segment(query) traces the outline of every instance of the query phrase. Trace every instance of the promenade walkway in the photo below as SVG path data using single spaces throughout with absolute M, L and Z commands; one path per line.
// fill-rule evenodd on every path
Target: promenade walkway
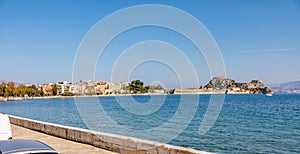
M 13 139 L 22 139 L 37 140 L 43 142 L 47 144 L 53 148 L 61 154 L 78 154 L 76 153 L 85 154 L 116 154 L 113 152 L 94 147 L 90 145 L 79 143 L 56 137 L 45 134 L 21 127 L 20 126 L 12 125 Z

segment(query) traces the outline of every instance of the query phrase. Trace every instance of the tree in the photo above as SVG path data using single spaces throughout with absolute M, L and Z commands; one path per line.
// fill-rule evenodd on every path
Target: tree
M 52 92 L 53 96 L 56 96 L 57 94 L 57 85 L 55 84 L 53 85 L 52 86 Z
M 41 90 L 40 90 L 34 85 L 33 84 L 30 88 L 32 89 L 33 93 L 33 95 L 31 96 L 40 97 L 42 93 Z
M 4 97 L 6 89 L 6 85 L 3 81 L 0 85 L 0 96 L 3 97 Z
M 67 93 L 63 93 L 62 96 L 73 96 L 75 95 L 71 92 L 65 92 Z
M 14 96 L 15 84 L 14 82 L 8 82 L 7 85 L 7 87 L 4 94 L 5 97 L 12 96 Z
M 26 87 L 24 85 L 20 85 L 19 87 L 18 85 L 16 92 L 17 90 L 17 95 L 20 96 L 25 96 L 26 94 Z
M 131 80 L 130 89 L 133 93 L 139 93 L 137 92 L 143 93 L 147 93 L 148 91 L 148 89 L 142 85 L 144 85 L 144 83 L 139 80 L 133 80 L 132 82 Z
M 143 85 L 144 83 L 139 80 L 135 80 L 131 81 L 131 86 L 136 87 L 143 87 Z

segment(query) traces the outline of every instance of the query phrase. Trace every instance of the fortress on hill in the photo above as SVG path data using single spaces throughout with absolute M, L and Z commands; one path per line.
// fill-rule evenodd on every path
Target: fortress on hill
M 225 94 L 223 93 L 230 94 L 266 94 L 273 93 L 272 89 L 268 88 L 270 87 L 265 87 L 265 86 L 262 80 L 253 80 L 248 83 L 243 83 L 237 82 L 234 80 L 230 79 L 226 77 L 214 77 L 213 79 L 209 81 L 209 83 L 204 86 L 200 86 L 200 88 L 184 88 L 180 89 L 178 88 L 174 89 L 173 93 L 176 94 L 203 94 Z

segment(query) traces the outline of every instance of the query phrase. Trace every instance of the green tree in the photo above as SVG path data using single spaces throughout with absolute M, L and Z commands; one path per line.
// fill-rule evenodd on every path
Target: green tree
M 131 81 L 131 86 L 136 87 L 143 87 L 143 85 L 144 83 L 139 80 L 135 80 Z
M 65 92 L 67 93 L 63 93 L 62 96 L 73 96 L 75 95 L 71 92 Z
M 42 92 L 41 93 L 41 89 L 40 91 L 35 85 L 33 85 L 29 87 L 31 88 L 33 92 L 32 96 L 39 97 L 40 97 Z
M 55 84 L 53 85 L 52 86 L 52 90 L 53 96 L 56 96 L 57 94 L 57 85 Z
M 26 95 L 29 95 L 27 96 L 32 97 L 34 93 L 33 89 L 28 86 L 27 86 L 25 90 Z
M 143 93 L 147 93 L 148 91 L 148 89 L 142 85 L 144 85 L 144 83 L 139 80 L 133 80 L 132 82 L 131 80 L 130 89 L 133 93 L 139 93 L 137 92 Z
M 20 85 L 18 86 L 16 92 L 17 90 L 17 95 L 20 96 L 25 96 L 26 92 L 25 94 L 26 90 L 26 87 L 24 85 Z
M 3 81 L 0 85 L 0 96 L 3 97 L 5 96 L 6 86 L 6 85 Z
M 14 96 L 15 84 L 14 82 L 8 82 L 7 85 L 7 87 L 4 94 L 5 97 L 12 96 Z

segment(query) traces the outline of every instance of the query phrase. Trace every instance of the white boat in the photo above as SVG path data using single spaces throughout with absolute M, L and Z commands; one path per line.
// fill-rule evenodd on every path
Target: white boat
M 268 94 L 265 95 L 267 96 L 272 96 L 273 94 L 272 93 L 268 93 Z

